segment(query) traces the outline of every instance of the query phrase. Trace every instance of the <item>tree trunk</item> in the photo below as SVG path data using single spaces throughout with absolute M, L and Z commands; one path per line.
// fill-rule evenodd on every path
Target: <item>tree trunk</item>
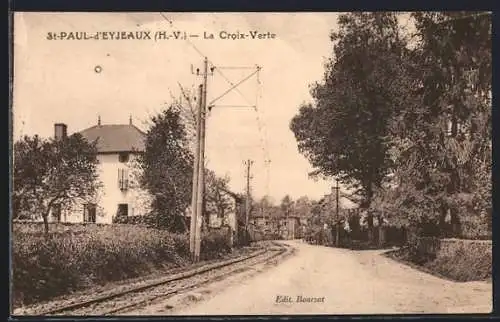
M 182 219 L 181 217 L 182 227 L 182 232 L 185 233 L 188 229 L 187 224 L 187 220 L 185 214 Z
M 335 242 L 336 247 L 340 247 L 340 230 L 341 228 L 340 223 L 337 223 L 336 227 L 336 231 Z
M 373 242 L 373 231 L 374 227 L 373 222 L 373 215 L 369 210 L 367 213 L 368 238 L 368 241 L 371 245 Z
M 461 225 L 459 215 L 457 209 L 453 208 L 451 210 L 451 221 L 452 231 L 453 237 L 461 237 Z
M 46 212 L 42 214 L 44 225 L 44 232 L 46 237 L 48 238 L 49 234 L 49 226 L 48 219 L 49 211 Z
M 383 218 L 382 216 L 378 216 L 378 231 L 379 229 L 378 238 L 379 236 L 378 241 L 379 247 L 383 247 L 385 243 L 385 229 L 383 225 Z
M 440 233 L 441 237 L 447 237 L 447 234 L 446 229 L 447 231 L 446 222 L 446 212 L 447 214 L 446 206 L 442 205 L 440 208 L 439 221 L 439 225 Z
M 373 195 L 372 183 L 371 185 L 371 182 L 368 186 L 366 197 L 364 204 L 365 207 L 367 211 L 367 215 L 368 235 L 368 240 L 370 244 L 373 244 L 374 240 L 373 239 L 373 231 L 374 227 L 373 222 L 373 214 L 369 209 Z

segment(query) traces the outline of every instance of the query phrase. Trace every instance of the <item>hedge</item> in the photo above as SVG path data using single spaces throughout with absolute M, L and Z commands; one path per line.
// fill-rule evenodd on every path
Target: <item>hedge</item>
M 187 234 L 173 234 L 165 231 L 130 225 L 84 226 L 75 224 L 72 230 L 67 228 L 72 226 L 52 225 L 48 238 L 28 225 L 18 224 L 14 226 L 12 249 L 12 279 L 14 306 L 46 300 L 94 285 L 145 275 L 159 269 L 182 266 L 190 264 L 189 239 Z M 228 239 L 222 233 L 213 232 L 203 235 L 202 246 L 203 259 L 211 259 L 219 257 L 231 251 Z
M 411 239 L 407 250 L 408 254 L 408 260 L 426 268 L 441 275 L 457 281 L 462 281 L 485 280 L 491 278 L 492 274 L 492 240 L 482 240 L 450 239 L 442 239 L 431 237 L 419 237 Z

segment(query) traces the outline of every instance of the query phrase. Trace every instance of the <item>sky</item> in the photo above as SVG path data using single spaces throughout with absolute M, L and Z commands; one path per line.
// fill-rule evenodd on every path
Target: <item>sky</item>
M 208 102 L 220 96 L 234 84 L 253 73 L 257 65 L 263 68 L 225 96 L 217 100 L 207 120 L 206 154 L 208 167 L 220 175 L 231 176 L 230 188 L 236 192 L 243 192 L 245 185 L 245 160 L 252 159 L 251 178 L 252 194 L 257 197 L 269 195 L 277 201 L 289 194 L 294 199 L 304 195 L 317 200 L 330 192 L 332 182 L 310 179 L 307 174 L 313 170 L 305 157 L 298 152 L 297 143 L 289 125 L 301 104 L 312 100 L 309 91 L 309 85 L 323 78 L 325 60 L 333 53 L 329 34 L 336 29 L 337 13 L 163 13 L 156 13 L 16 13 L 14 21 L 14 62 L 13 135 L 16 140 L 22 135 L 38 134 L 44 137 L 53 136 L 53 123 L 66 123 L 70 133 L 96 125 L 99 115 L 103 124 L 127 124 L 131 115 L 134 124 L 143 130 L 147 130 L 147 120 L 175 98 L 180 97 L 179 85 L 194 89 L 203 79 L 191 72 L 203 66 L 204 55 L 218 71 L 208 77 Z M 200 36 L 189 41 L 172 39 L 164 40 L 48 40 L 48 33 L 81 32 L 93 35 L 97 32 L 118 32 L 123 31 L 149 31 L 153 37 L 158 30 L 171 34 L 176 30 Z M 251 31 L 276 34 L 274 39 L 220 39 L 220 33 L 247 33 Z M 214 39 L 204 39 L 204 33 L 214 35 Z

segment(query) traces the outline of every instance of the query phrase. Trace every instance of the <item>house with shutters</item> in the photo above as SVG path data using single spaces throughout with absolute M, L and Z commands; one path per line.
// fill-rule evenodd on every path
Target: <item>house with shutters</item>
M 146 134 L 134 125 L 130 119 L 129 124 L 101 124 L 100 117 L 96 125 L 78 132 L 89 142 L 97 142 L 98 160 L 98 173 L 101 187 L 94 202 L 78 205 L 72 210 L 63 210 L 59 207 L 52 211 L 51 221 L 55 221 L 79 223 L 96 223 L 111 224 L 115 216 L 135 216 L 147 214 L 150 209 L 150 194 L 145 190 L 140 188 L 135 177 L 134 162 L 139 154 L 145 150 L 145 144 Z M 55 135 L 57 139 L 67 135 L 67 125 L 59 123 L 55 125 Z

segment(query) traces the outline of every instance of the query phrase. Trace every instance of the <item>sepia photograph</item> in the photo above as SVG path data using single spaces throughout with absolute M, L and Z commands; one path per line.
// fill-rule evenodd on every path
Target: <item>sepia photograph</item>
M 10 316 L 109 316 L 316 315 L 463 314 L 492 312 L 492 48 L 491 11 L 459 11 L 357 12 L 14 12 L 12 21 L 10 219 Z

